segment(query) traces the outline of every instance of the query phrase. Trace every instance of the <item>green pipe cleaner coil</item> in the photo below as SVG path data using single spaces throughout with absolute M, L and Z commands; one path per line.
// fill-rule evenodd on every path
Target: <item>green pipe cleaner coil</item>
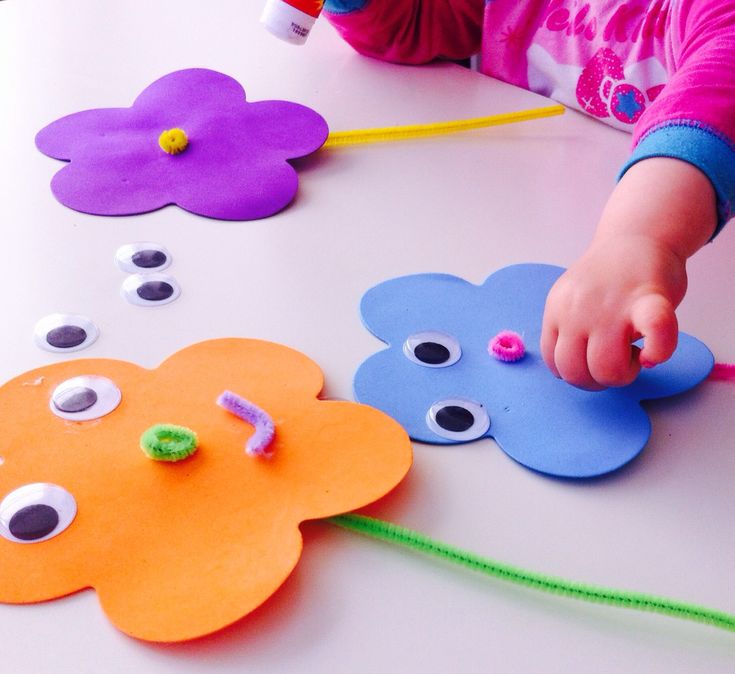
M 384 521 L 351 513 L 332 517 L 326 520 L 336 526 L 387 542 L 397 544 L 409 549 L 431 555 L 474 570 L 496 578 L 535 589 L 580 600 L 657 613 L 705 624 L 735 632 L 735 615 L 709 608 L 676 600 L 634 592 L 585 584 L 539 573 L 483 557 L 435 540 L 415 531 Z
M 172 424 L 157 424 L 148 428 L 142 435 L 140 441 L 141 448 L 148 457 L 154 460 L 173 462 L 182 460 L 193 454 L 197 450 L 198 440 L 195 432 L 185 427 Z

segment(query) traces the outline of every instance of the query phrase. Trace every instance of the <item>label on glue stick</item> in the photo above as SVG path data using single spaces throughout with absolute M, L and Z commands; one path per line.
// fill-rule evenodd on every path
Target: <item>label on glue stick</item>
M 260 21 L 272 34 L 290 43 L 300 45 L 305 43 L 310 31 L 321 11 L 323 4 L 323 0 L 267 0 Z

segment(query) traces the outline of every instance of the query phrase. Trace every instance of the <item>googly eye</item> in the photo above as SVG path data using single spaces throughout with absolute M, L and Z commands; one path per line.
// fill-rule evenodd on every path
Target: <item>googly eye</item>
M 432 431 L 441 437 L 459 442 L 473 440 L 484 436 L 490 426 L 490 418 L 484 406 L 477 402 L 463 398 L 452 398 L 439 401 L 433 404 L 428 411 L 426 419 L 427 424 Z
M 8 494 L 0 503 L 0 535 L 10 541 L 20 543 L 37 543 L 57 536 L 67 528 L 75 518 L 77 510 L 75 499 L 68 491 L 57 485 L 49 483 L 31 483 L 18 488 Z
M 461 358 L 461 348 L 457 339 L 450 335 L 436 331 L 426 331 L 410 335 L 403 344 L 403 352 L 409 360 L 425 367 L 438 368 L 451 366 Z
M 164 274 L 154 273 L 152 274 L 133 274 L 124 281 L 122 288 L 122 293 L 126 300 L 133 304 L 141 306 L 149 306 L 167 304 L 177 299 L 180 294 L 180 287 L 174 278 Z
M 123 271 L 129 273 L 134 273 L 149 270 L 161 271 L 170 266 L 172 259 L 168 250 L 160 244 L 151 242 L 137 242 L 121 246 L 115 253 L 115 260 L 118 267 Z
M 50 402 L 50 409 L 55 415 L 67 420 L 80 421 L 87 421 L 102 417 L 110 413 L 121 403 L 121 393 L 118 387 L 108 378 L 95 375 L 83 375 L 64 381 L 55 388 L 52 394 Z
M 85 316 L 69 314 L 52 314 L 40 320 L 34 328 L 34 342 L 42 349 L 53 352 L 65 352 L 76 351 L 86 348 L 96 341 L 99 331 L 95 324 Z

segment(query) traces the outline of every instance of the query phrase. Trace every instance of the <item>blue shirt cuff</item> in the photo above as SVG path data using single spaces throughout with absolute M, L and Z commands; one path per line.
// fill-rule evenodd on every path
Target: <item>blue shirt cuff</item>
M 324 5 L 324 10 L 333 14 L 347 14 L 363 8 L 368 0 L 325 0 Z
M 733 208 L 735 201 L 735 149 L 729 141 L 713 130 L 701 125 L 687 121 L 673 121 L 663 125 L 656 127 L 642 138 L 618 175 L 618 181 L 631 166 L 642 160 L 653 157 L 668 157 L 683 160 L 697 167 L 708 177 L 716 193 L 717 201 L 718 223 L 713 237 L 719 232 L 727 221 L 734 215 Z

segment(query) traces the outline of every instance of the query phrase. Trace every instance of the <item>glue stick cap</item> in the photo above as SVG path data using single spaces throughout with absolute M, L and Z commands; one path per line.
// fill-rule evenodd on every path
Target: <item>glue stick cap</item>
M 279 38 L 292 44 L 300 45 L 304 44 L 321 10 L 323 4 L 322 0 L 267 0 L 260 20 L 267 30 Z

